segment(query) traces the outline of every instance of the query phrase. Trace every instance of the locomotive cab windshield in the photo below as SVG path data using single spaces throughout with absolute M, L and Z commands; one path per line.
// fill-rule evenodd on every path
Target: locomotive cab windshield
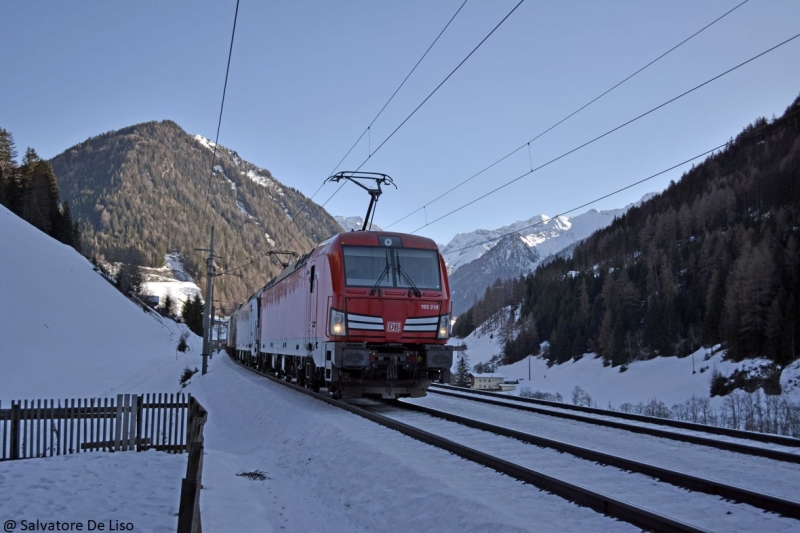
M 436 250 L 374 247 L 365 246 L 342 246 L 344 260 L 346 285 L 355 287 L 419 289 L 441 290 L 441 278 L 438 254 Z

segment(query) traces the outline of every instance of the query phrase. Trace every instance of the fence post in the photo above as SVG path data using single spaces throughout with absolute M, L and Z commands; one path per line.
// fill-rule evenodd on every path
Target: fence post
M 136 451 L 138 452 L 142 451 L 143 444 L 142 425 L 143 407 L 144 395 L 138 395 L 136 405 L 136 418 L 135 439 Z
M 207 412 L 191 395 L 189 399 L 187 433 L 187 442 L 188 458 L 186 476 L 182 481 L 177 533 L 202 533 L 199 503 L 202 476 L 203 454 L 203 427 L 207 419 Z
M 123 410 L 123 394 L 118 394 L 116 404 L 113 442 L 113 451 L 120 451 L 122 434 Z
M 10 459 L 13 460 L 19 459 L 20 443 L 20 405 L 18 400 L 15 404 L 12 400 L 11 409 L 11 417 L 10 422 L 11 426 L 10 431 Z

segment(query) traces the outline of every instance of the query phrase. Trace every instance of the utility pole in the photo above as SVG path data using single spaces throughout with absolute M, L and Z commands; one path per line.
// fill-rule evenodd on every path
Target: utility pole
M 207 266 L 206 303 L 204 307 L 203 325 L 204 329 L 202 355 L 202 375 L 206 374 L 208 370 L 208 358 L 210 354 L 210 327 L 212 323 L 211 310 L 213 303 L 213 288 L 212 281 L 214 274 L 213 260 L 214 256 L 214 226 L 211 229 L 210 249 L 197 249 L 197 251 L 208 251 Z
M 222 345 L 220 341 L 220 335 L 221 331 L 220 326 L 220 320 L 216 317 L 216 313 L 215 315 L 216 337 L 216 346 L 219 350 Z M 222 310 L 220 308 L 220 319 L 222 314 Z
M 216 319 L 216 312 L 215 307 L 212 299 L 211 313 L 210 317 L 209 330 L 209 338 L 210 346 L 209 357 L 213 360 L 213 353 L 216 348 L 216 342 L 213 335 L 213 332 Z M 212 290 L 213 292 L 213 285 Z

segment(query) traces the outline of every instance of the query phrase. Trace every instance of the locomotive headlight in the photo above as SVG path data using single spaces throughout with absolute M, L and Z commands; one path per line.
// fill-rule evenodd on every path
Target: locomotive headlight
M 437 338 L 442 338 L 447 339 L 450 335 L 450 315 L 442 315 L 439 320 L 439 324 L 437 330 Z
M 346 327 L 346 318 L 344 312 L 331 308 L 330 312 L 329 327 L 329 334 L 333 336 L 343 336 L 347 334 Z

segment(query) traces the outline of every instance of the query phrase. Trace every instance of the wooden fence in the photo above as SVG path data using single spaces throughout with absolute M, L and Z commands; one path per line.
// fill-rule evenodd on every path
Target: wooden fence
M 207 420 L 208 413 L 194 398 L 190 397 L 188 410 L 189 418 L 187 433 L 188 463 L 185 477 L 182 481 L 179 510 L 177 533 L 202 533 L 201 518 L 199 501 L 200 491 L 202 487 L 202 472 L 204 448 L 203 428 Z
M 34 400 L 12 401 L 10 408 L 3 409 L 0 403 L 0 460 L 8 460 L 50 456 L 99 450 L 120 451 L 153 449 L 177 453 L 187 452 L 187 420 L 191 396 L 182 393 L 174 394 L 150 394 L 142 395 L 120 394 L 115 398 L 100 398 L 57 400 Z

